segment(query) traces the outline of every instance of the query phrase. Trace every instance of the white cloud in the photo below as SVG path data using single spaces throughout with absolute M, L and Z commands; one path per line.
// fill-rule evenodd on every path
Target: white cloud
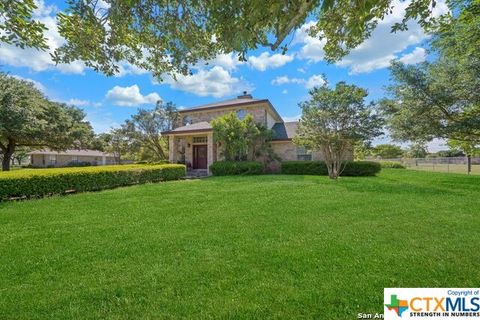
M 68 73 L 83 74 L 85 66 L 82 62 L 76 61 L 69 64 L 62 64 L 56 65 L 52 62 L 50 54 L 57 48 L 61 46 L 66 41 L 59 35 L 57 24 L 56 14 L 58 10 L 55 6 L 46 6 L 43 1 L 36 1 L 37 6 L 33 18 L 45 24 L 46 28 L 45 35 L 49 49 L 45 51 L 41 51 L 31 48 L 22 49 L 12 45 L 4 45 L 0 46 L 0 63 L 18 67 L 28 67 L 34 71 L 40 71 L 56 69 L 63 73 Z
M 419 63 L 425 61 L 426 55 L 426 51 L 425 49 L 420 47 L 416 47 L 412 52 L 404 55 L 399 59 L 399 61 L 405 64 L 414 64 Z
M 248 61 L 249 65 L 255 69 L 260 71 L 264 71 L 268 69 L 272 69 L 280 67 L 293 60 L 293 55 L 274 54 L 272 55 L 268 52 L 264 52 L 258 56 L 249 56 Z
M 291 80 L 288 76 L 279 76 L 270 82 L 272 83 L 270 84 L 275 85 L 280 85 L 290 83 L 292 82 L 292 78 Z
M 282 92 L 282 94 L 288 94 L 288 90 L 287 89 L 283 89 Z
M 301 73 L 305 73 L 306 72 L 304 68 L 298 68 L 297 71 Z
M 138 85 L 133 85 L 129 87 L 124 87 L 116 86 L 107 92 L 106 97 L 113 104 L 119 106 L 136 106 L 144 104 L 154 104 L 162 98 L 156 93 L 151 93 L 147 95 L 141 95 Z
M 234 77 L 226 70 L 220 66 L 215 66 L 209 70 L 201 69 L 191 75 L 186 76 L 179 73 L 176 77 L 176 81 L 173 77 L 167 75 L 164 80 L 171 88 L 191 93 L 200 96 L 205 96 L 222 97 L 244 91 L 251 91 L 252 87 L 247 83 L 241 79 Z
M 228 53 L 230 54 L 221 54 L 217 55 L 213 60 L 208 61 L 208 65 L 215 66 L 219 66 L 225 69 L 226 70 L 236 70 L 238 66 L 242 65 L 246 62 L 239 60 L 238 56 L 232 53 Z
M 324 56 L 323 48 L 326 42 L 326 39 L 319 40 L 318 38 L 312 37 L 308 35 L 308 30 L 316 23 L 313 21 L 303 24 L 295 33 L 294 38 L 292 44 L 302 43 L 303 44 L 302 48 L 298 52 L 297 56 L 302 59 L 306 59 L 312 62 L 317 62 L 323 60 Z
M 322 75 L 313 75 L 306 81 L 305 86 L 307 89 L 311 89 L 318 86 L 321 86 L 326 83 Z
M 71 99 L 64 101 L 60 101 L 70 105 L 72 105 L 78 107 L 83 107 L 87 106 L 98 107 L 102 105 L 102 103 L 100 102 L 92 102 L 88 100 L 84 100 L 75 98 L 71 98 Z
M 391 26 L 395 23 L 401 21 L 404 15 L 406 7 L 409 5 L 410 1 L 403 2 L 399 0 L 392 1 L 393 8 L 392 12 L 379 22 L 371 37 L 354 49 L 336 65 L 348 68 L 351 74 L 355 74 L 367 72 L 387 67 L 389 66 L 391 60 L 398 59 L 402 52 L 410 46 L 419 44 L 428 38 L 420 26 L 415 22 L 411 20 L 408 24 L 408 30 L 403 32 L 391 33 Z M 309 22 L 302 26 L 295 34 L 294 43 L 301 43 L 302 47 L 299 51 L 298 56 L 311 62 L 317 62 L 323 60 L 324 56 L 323 48 L 325 44 L 325 40 L 321 41 L 308 35 L 307 31 L 316 22 Z M 438 16 L 448 12 L 448 8 L 444 2 L 438 2 L 432 14 Z M 421 60 L 422 52 L 417 50 L 414 57 L 406 55 L 405 60 L 411 63 Z
M 290 78 L 287 76 L 280 76 L 271 81 L 272 86 L 273 85 L 280 85 L 287 84 L 291 83 L 304 85 L 307 89 L 311 89 L 316 86 L 320 86 L 324 84 L 326 82 L 325 81 L 322 75 L 313 75 L 307 79 L 297 78 Z
M 293 116 L 283 116 L 282 118 L 284 122 L 292 122 L 300 120 L 301 116 L 300 113 L 299 115 Z
M 122 77 L 128 75 L 141 75 L 150 72 L 146 70 L 126 62 L 119 64 L 119 72 L 114 75 L 116 77 Z
M 27 81 L 33 83 L 33 84 L 35 87 L 36 88 L 43 93 L 46 94 L 47 89 L 46 88 L 43 84 L 38 81 L 29 78 L 25 78 L 17 75 L 12 75 L 12 77 L 17 78 L 17 79 Z

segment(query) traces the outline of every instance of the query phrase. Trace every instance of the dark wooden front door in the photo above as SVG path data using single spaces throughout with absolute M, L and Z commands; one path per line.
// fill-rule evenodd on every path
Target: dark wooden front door
M 194 145 L 193 148 L 193 169 L 207 169 L 207 145 Z

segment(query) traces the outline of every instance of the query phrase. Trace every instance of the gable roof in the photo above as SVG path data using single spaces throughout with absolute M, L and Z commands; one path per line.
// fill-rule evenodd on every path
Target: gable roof
M 290 122 L 276 123 L 272 128 L 273 132 L 274 130 L 274 135 L 273 140 L 290 140 L 295 136 L 297 129 L 298 125 L 298 121 L 293 121 L 295 122 Z
M 101 157 L 103 156 L 114 157 L 114 155 L 109 153 L 105 153 L 101 151 L 97 150 L 83 149 L 70 149 L 63 151 L 55 151 L 48 149 L 44 149 L 42 150 L 38 150 L 27 153 L 30 155 L 42 154 L 51 155 L 58 155 L 79 156 L 90 156 Z
M 211 103 L 193 107 L 179 110 L 178 112 L 181 113 L 194 112 L 199 111 L 219 109 L 229 107 L 244 106 L 262 103 L 266 103 L 272 111 L 278 118 L 277 120 L 281 120 L 281 117 L 268 99 L 256 99 L 252 97 L 252 96 L 248 94 L 242 95 L 237 97 L 237 98 Z

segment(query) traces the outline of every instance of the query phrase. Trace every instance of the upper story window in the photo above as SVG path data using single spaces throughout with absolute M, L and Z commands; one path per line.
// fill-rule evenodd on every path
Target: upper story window
M 182 123 L 184 126 L 192 124 L 192 120 L 193 121 L 191 117 L 192 116 L 187 116 L 183 117 L 183 119 Z
M 245 118 L 247 114 L 247 111 L 245 109 L 241 109 L 236 112 L 237 117 L 241 120 Z
M 304 161 L 311 161 L 312 159 L 312 154 L 311 150 L 306 149 L 305 147 L 297 146 L 297 160 Z

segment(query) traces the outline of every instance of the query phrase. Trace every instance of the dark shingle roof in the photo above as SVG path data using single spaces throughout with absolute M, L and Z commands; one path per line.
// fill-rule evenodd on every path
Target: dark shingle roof
M 298 121 L 294 121 L 296 122 L 291 122 L 277 123 L 271 128 L 274 132 L 274 136 L 273 140 L 287 140 L 291 139 L 295 136 L 298 124 Z

